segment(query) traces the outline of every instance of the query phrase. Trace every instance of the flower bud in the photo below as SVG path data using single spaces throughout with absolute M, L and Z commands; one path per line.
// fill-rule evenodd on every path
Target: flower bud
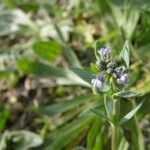
M 119 78 L 117 80 L 118 84 L 121 84 L 126 85 L 128 82 L 128 78 L 129 80 L 128 74 L 125 74 L 123 75 Z
M 120 78 L 125 72 L 124 73 L 125 69 L 124 67 L 118 67 L 120 68 L 116 68 L 114 71 L 115 76 L 118 78 Z
M 105 61 L 101 60 L 100 62 L 100 66 L 101 70 L 106 70 L 107 68 L 107 63 Z
M 109 62 L 107 65 L 107 68 L 113 68 L 113 64 L 114 66 L 113 62 Z
M 102 88 L 103 84 L 105 81 L 103 76 L 101 75 L 96 78 L 91 80 L 91 84 L 93 85 L 93 88 L 97 89 L 95 90 L 100 90 Z
M 98 52 L 102 58 L 107 57 L 110 55 L 111 51 L 111 49 L 110 48 L 102 47 L 104 48 L 100 48 L 100 50 Z
M 113 73 L 113 69 L 112 68 L 108 68 L 107 71 L 108 74 L 112 74 Z

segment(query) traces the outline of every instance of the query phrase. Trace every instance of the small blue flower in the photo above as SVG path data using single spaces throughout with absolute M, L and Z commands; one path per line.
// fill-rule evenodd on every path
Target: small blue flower
M 117 78 L 119 78 L 125 74 L 125 68 L 123 67 L 119 67 L 121 68 L 116 68 L 114 71 L 114 76 Z
M 128 80 L 129 78 L 127 73 L 125 73 L 126 68 L 123 66 L 122 67 L 116 68 L 114 71 L 113 75 L 116 79 L 117 77 L 117 83 L 120 84 L 126 85 L 128 82 Z
M 98 90 L 102 88 L 103 84 L 105 81 L 103 76 L 102 75 L 98 76 L 98 77 L 91 80 L 91 83 L 96 90 Z
M 124 74 L 119 78 L 117 80 L 118 84 L 121 84 L 126 85 L 128 82 L 129 77 L 128 74 Z
M 100 57 L 105 57 L 109 56 L 111 52 L 111 48 L 102 47 L 104 48 L 99 48 L 101 49 L 97 52 L 102 56 Z

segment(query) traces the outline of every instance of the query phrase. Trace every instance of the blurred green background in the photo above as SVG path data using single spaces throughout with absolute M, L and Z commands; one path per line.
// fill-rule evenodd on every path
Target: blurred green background
M 145 101 L 137 116 L 123 126 L 122 136 L 119 148 L 119 150 L 146 150 L 150 149 L 150 90 L 150 1 L 146 0 L 128 0 L 124 1 L 116 0 L 39 0 L 0 0 L 0 131 L 1 135 L 0 142 L 0 150 L 26 150 L 30 149 L 49 150 L 110 150 L 110 131 L 107 123 L 103 120 L 96 117 L 90 113 L 89 108 L 96 105 L 103 110 L 102 96 L 93 95 L 91 90 L 84 81 L 78 78 L 74 73 L 67 69 L 68 66 L 72 66 L 82 68 L 87 71 L 94 73 L 90 68 L 90 64 L 96 61 L 94 54 L 94 44 L 97 39 L 104 44 L 112 47 L 113 55 L 118 54 L 121 50 L 126 39 L 129 40 L 131 55 L 130 81 L 129 86 L 131 90 L 135 90 L 141 92 Z M 124 113 L 131 109 L 131 105 L 129 101 L 122 100 Z M 140 98 L 135 98 L 134 104 L 140 101 Z

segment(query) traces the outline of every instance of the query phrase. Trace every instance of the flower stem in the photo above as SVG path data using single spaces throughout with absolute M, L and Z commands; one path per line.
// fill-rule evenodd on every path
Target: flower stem
M 116 150 L 116 141 L 117 137 L 115 136 L 117 136 L 116 131 L 116 126 L 114 122 L 114 126 L 113 124 L 111 129 L 112 131 L 111 144 L 111 150 Z M 113 115 L 115 119 L 116 111 L 116 100 L 113 100 Z

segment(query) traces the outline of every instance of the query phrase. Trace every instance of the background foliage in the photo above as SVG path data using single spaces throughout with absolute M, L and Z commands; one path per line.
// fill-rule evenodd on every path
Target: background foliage
M 144 103 L 134 118 L 124 124 L 120 140 L 119 150 L 140 150 L 149 149 L 150 121 L 149 109 L 150 103 L 149 99 L 150 95 L 150 32 L 150 2 L 147 0 L 116 1 L 92 0 L 31 0 L 1 0 L 0 5 L 0 130 L 1 134 L 0 149 L 21 149 L 25 150 L 29 149 L 68 150 L 85 150 L 97 150 L 110 149 L 110 130 L 108 127 L 108 123 L 92 114 L 89 109 L 96 108 L 104 110 L 103 96 L 93 95 L 89 83 L 93 77 L 86 72 L 96 73 L 97 71 L 93 64 L 96 60 L 94 53 L 94 44 L 96 39 L 106 45 L 113 47 L 113 53 L 118 55 L 121 50 L 125 40 L 128 40 L 131 53 L 131 63 L 129 89 L 143 93 L 140 98 L 136 98 L 129 100 L 122 99 L 121 105 L 124 115 L 141 102 L 144 97 Z M 82 71 L 76 68 L 82 68 Z M 91 65 L 93 69 L 89 69 Z

